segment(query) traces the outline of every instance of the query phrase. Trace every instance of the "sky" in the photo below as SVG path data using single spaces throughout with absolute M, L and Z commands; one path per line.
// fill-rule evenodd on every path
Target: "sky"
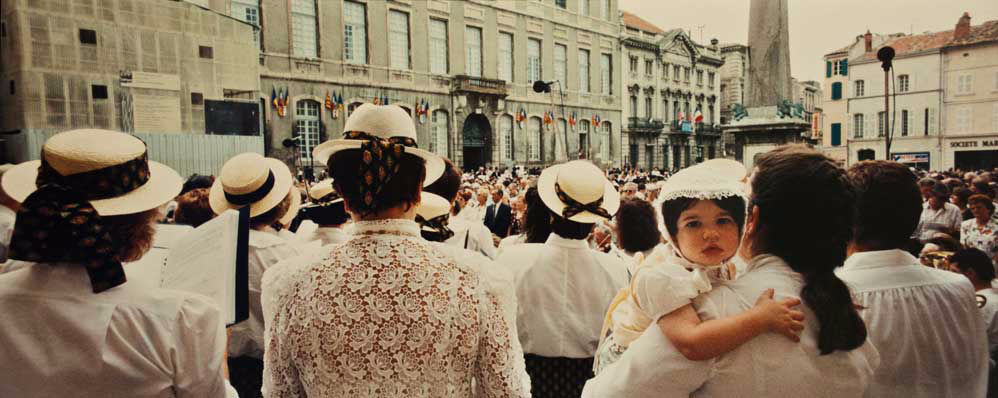
M 823 55 L 852 43 L 857 35 L 870 31 L 876 33 L 903 33 L 952 30 L 964 11 L 970 12 L 972 25 L 978 25 L 986 21 L 998 19 L 998 0 L 839 0 L 833 1 L 789 0 L 789 29 L 791 72 L 797 79 L 822 81 L 824 77 Z M 749 0 L 619 0 L 619 8 L 637 15 L 665 30 L 680 28 L 688 30 L 695 41 L 708 44 L 713 37 L 724 43 L 747 44 L 748 28 Z

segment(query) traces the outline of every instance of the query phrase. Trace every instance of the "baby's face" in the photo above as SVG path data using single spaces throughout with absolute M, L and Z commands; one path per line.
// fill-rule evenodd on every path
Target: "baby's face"
M 739 243 L 739 230 L 734 218 L 726 211 L 709 200 L 701 200 L 686 210 L 682 212 L 679 218 L 676 239 L 676 243 L 679 249 L 688 260 L 704 266 L 711 266 L 720 264 L 734 255 Z

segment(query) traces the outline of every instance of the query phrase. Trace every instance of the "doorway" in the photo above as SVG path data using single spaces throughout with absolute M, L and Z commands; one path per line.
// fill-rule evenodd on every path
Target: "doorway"
M 475 170 L 491 162 L 490 139 L 492 132 L 491 126 L 487 118 L 481 114 L 473 113 L 467 117 L 463 125 L 462 131 L 463 151 L 463 166 L 465 170 Z

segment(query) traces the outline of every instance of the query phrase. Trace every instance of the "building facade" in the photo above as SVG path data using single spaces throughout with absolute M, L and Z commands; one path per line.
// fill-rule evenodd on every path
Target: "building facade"
M 954 40 L 942 48 L 944 103 L 942 122 L 943 137 L 941 145 L 943 167 L 965 170 L 990 169 L 998 167 L 998 21 L 989 21 L 977 26 L 970 26 L 970 16 L 965 14 L 960 19 L 954 31 Z
M 727 124 L 732 117 L 731 106 L 735 104 L 744 104 L 749 82 L 746 78 L 750 63 L 748 46 L 739 44 L 726 44 L 721 47 L 721 53 L 723 64 L 720 71 L 721 109 L 720 124 Z
M 792 78 L 792 93 L 794 101 L 803 105 L 805 119 L 811 121 L 811 128 L 809 132 L 811 140 L 821 142 L 823 131 L 821 122 L 822 114 L 822 109 L 823 91 L 819 82 L 813 81 L 802 81 Z
M 720 117 L 720 84 L 719 72 L 723 63 L 716 39 L 708 47 L 692 41 L 686 32 L 679 29 L 664 31 L 635 15 L 624 12 L 622 16 L 623 32 L 621 36 L 622 58 L 626 69 L 622 71 L 624 139 L 623 146 L 626 150 L 623 157 L 627 165 L 647 169 L 677 170 L 710 159 L 724 156 L 718 124 Z M 698 110 L 704 119 L 698 123 L 690 122 Z
M 224 14 L 183 2 L 144 0 L 113 2 L 81 2 L 70 4 L 13 0 L 0 3 L 0 75 L 4 88 L 0 97 L 0 123 L 5 161 L 18 162 L 39 157 L 38 148 L 46 137 L 64 130 L 78 128 L 113 129 L 137 134 L 148 141 L 162 141 L 185 147 L 201 148 L 203 160 L 182 159 L 185 155 L 172 154 L 150 144 L 150 157 L 169 164 L 183 173 L 209 171 L 231 154 L 230 147 L 243 145 L 236 141 L 255 141 L 261 145 L 259 107 L 256 101 L 260 88 L 256 51 L 253 41 L 254 27 Z
M 544 165 L 581 156 L 605 166 L 620 163 L 620 58 L 617 43 L 619 24 L 616 0 L 537 1 L 345 0 L 212 0 L 210 5 L 259 26 L 261 101 L 270 101 L 271 92 L 290 92 L 283 117 L 275 105 L 265 111 L 268 152 L 293 164 L 299 155 L 304 166 L 324 167 L 311 161 L 311 149 L 318 143 L 341 134 L 346 116 L 359 104 L 369 102 L 396 104 L 409 111 L 416 122 L 420 147 L 445 156 L 464 168 L 509 164 Z M 551 93 L 536 93 L 531 89 L 534 81 L 556 82 Z M 280 143 L 289 138 L 297 138 L 298 148 L 284 149 Z M 333 101 L 327 108 L 327 94 Z

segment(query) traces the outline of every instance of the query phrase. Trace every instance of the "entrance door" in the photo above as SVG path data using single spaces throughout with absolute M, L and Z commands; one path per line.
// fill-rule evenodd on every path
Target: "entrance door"
M 646 145 L 645 149 L 646 157 L 646 161 L 645 170 L 650 170 L 655 166 L 654 157 L 654 145 Z
M 473 170 L 485 165 L 491 161 L 490 154 L 490 139 L 492 132 L 490 124 L 488 120 L 484 115 L 478 114 L 472 114 L 465 120 L 462 131 L 463 151 L 463 165 L 465 170 Z
M 636 168 L 637 166 L 639 154 L 638 156 L 638 146 L 635 144 L 630 144 L 629 147 L 629 151 L 630 155 L 629 157 L 630 165 L 632 168 Z

